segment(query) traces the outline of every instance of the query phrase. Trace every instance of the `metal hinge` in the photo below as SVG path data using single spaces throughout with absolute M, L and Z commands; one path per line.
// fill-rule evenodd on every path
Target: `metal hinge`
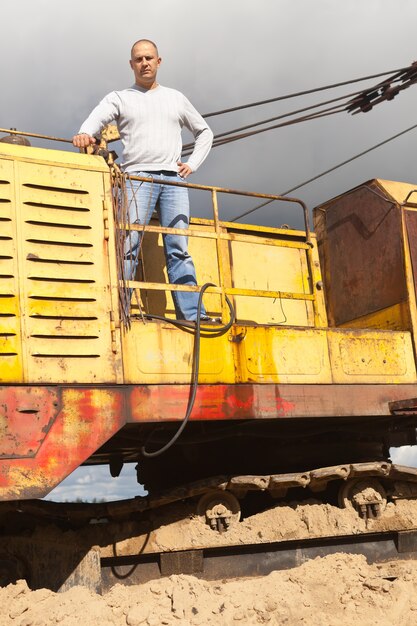
M 109 229 L 108 212 L 107 203 L 104 199 L 103 202 L 103 210 L 104 230 L 104 238 L 107 242 L 109 239 Z
M 117 353 L 117 341 L 116 330 L 121 326 L 115 322 L 114 312 L 110 310 L 110 320 L 111 342 L 111 348 L 113 353 Z

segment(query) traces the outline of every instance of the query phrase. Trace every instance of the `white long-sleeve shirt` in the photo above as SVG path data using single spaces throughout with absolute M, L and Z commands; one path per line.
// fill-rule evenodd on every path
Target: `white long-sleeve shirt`
M 147 90 L 136 85 L 121 91 L 113 91 L 102 100 L 82 125 L 79 132 L 94 136 L 99 134 L 103 127 L 112 122 L 116 122 L 123 145 L 123 158 L 122 169 L 128 172 L 166 170 L 177 172 L 182 148 L 181 130 L 184 125 L 193 133 L 195 140 L 194 149 L 187 162 L 192 171 L 196 171 L 209 153 L 213 139 L 213 134 L 203 118 L 181 92 L 159 85 L 155 88 Z

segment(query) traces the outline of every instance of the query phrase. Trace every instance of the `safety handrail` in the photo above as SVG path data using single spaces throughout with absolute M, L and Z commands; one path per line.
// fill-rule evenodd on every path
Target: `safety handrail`
M 192 183 L 181 182 L 164 180 L 164 181 L 153 179 L 151 176 L 147 177 L 141 177 L 132 175 L 128 175 L 130 180 L 136 180 L 142 182 L 154 183 L 187 188 L 205 191 L 210 191 L 212 194 L 223 193 L 235 195 L 280 201 L 299 204 L 301 206 L 303 213 L 306 236 L 306 242 L 310 242 L 310 230 L 308 210 L 306 204 L 300 199 L 292 197 L 268 194 L 264 194 L 257 192 L 251 192 L 214 186 L 204 185 Z
M 117 227 L 122 230 L 136 230 L 143 233 L 148 232 L 167 234 L 176 234 L 181 236 L 202 237 L 216 240 L 217 256 L 217 262 L 219 274 L 219 287 L 209 287 L 208 292 L 220 294 L 222 304 L 222 311 L 226 310 L 226 296 L 234 296 L 238 295 L 311 301 L 313 303 L 315 318 L 317 314 L 315 286 L 313 279 L 310 281 L 311 289 L 309 293 L 300 293 L 271 290 L 261 290 L 238 288 L 225 285 L 224 276 L 223 260 L 221 250 L 221 242 L 225 240 L 246 241 L 265 243 L 282 247 L 289 247 L 306 250 L 309 277 L 312 277 L 312 258 L 311 253 L 312 245 L 310 231 L 308 211 L 304 202 L 297 198 L 232 189 L 192 183 L 154 179 L 150 176 L 145 177 L 129 175 L 129 180 L 174 186 L 203 191 L 210 192 L 212 197 L 213 221 L 213 230 L 207 231 L 200 229 L 181 229 L 150 225 L 118 223 Z M 301 207 L 303 213 L 305 229 L 304 241 L 286 241 L 270 238 L 262 238 L 234 233 L 224 232 L 224 226 L 228 226 L 228 222 L 220 222 L 218 207 L 218 197 L 219 193 L 287 202 L 297 204 Z M 124 286 L 131 289 L 138 289 L 191 292 L 200 292 L 200 286 L 171 284 L 143 281 L 125 280 Z M 231 228 L 236 228 L 236 224 L 230 224 Z

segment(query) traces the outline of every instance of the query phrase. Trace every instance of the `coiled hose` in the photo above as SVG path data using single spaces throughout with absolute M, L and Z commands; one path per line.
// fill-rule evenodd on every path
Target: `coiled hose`
M 200 359 L 200 350 L 201 334 L 202 330 L 208 336 L 220 336 L 230 329 L 235 320 L 235 310 L 229 298 L 225 296 L 230 312 L 230 321 L 225 325 L 201 328 L 201 312 L 203 295 L 207 288 L 217 286 L 212 283 L 205 283 L 200 290 L 197 307 L 197 318 L 195 324 L 191 322 L 175 320 L 158 316 L 147 315 L 147 319 L 156 319 L 168 322 L 188 330 L 195 330 L 193 356 L 191 390 L 187 407 L 186 413 L 180 426 L 169 442 L 156 451 L 150 452 L 146 450 L 147 441 L 141 448 L 141 454 L 145 457 L 150 458 L 159 456 L 169 449 L 178 439 L 184 430 L 187 424 L 194 406 L 198 386 L 198 382 Z M 150 440 L 155 431 L 152 432 L 148 440 Z

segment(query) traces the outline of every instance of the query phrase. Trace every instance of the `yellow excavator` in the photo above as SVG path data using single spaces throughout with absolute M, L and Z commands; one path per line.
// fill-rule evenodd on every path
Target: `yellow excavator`
M 238 524 L 249 500 L 253 508 L 316 496 L 351 509 L 363 520 L 382 520 L 388 503 L 417 497 L 417 470 L 391 463 L 389 448 L 416 443 L 417 407 L 417 376 L 416 367 L 417 185 L 381 180 L 370 180 L 314 209 L 314 232 L 310 231 L 308 207 L 299 199 L 177 182 L 199 193 L 212 219 L 193 219 L 185 232 L 197 271 L 198 286 L 169 284 L 163 255 L 163 236 L 176 230 L 160 227 L 154 218 L 142 233 L 141 257 L 135 281 L 123 277 L 123 242 L 131 229 L 123 209 L 125 179 L 106 144 L 95 155 L 0 141 L 0 525 L 0 584 L 25 577 L 34 588 L 45 585 L 58 589 L 81 582 L 99 586 L 99 559 L 137 554 L 138 538 L 158 531 L 158 513 L 172 506 L 177 520 L 195 514 L 213 536 Z M 124 463 L 134 463 L 148 496 L 114 503 L 55 503 L 42 499 L 80 465 L 108 465 L 112 476 L 118 476 Z M 238 209 L 247 197 L 273 200 L 277 207 L 289 207 L 305 223 L 302 229 L 241 224 L 221 220 L 222 200 L 231 195 Z M 218 325 L 176 321 L 171 293 L 176 290 L 199 292 L 209 315 L 219 319 Z M 153 552 L 152 541 L 140 549 L 142 554 Z

